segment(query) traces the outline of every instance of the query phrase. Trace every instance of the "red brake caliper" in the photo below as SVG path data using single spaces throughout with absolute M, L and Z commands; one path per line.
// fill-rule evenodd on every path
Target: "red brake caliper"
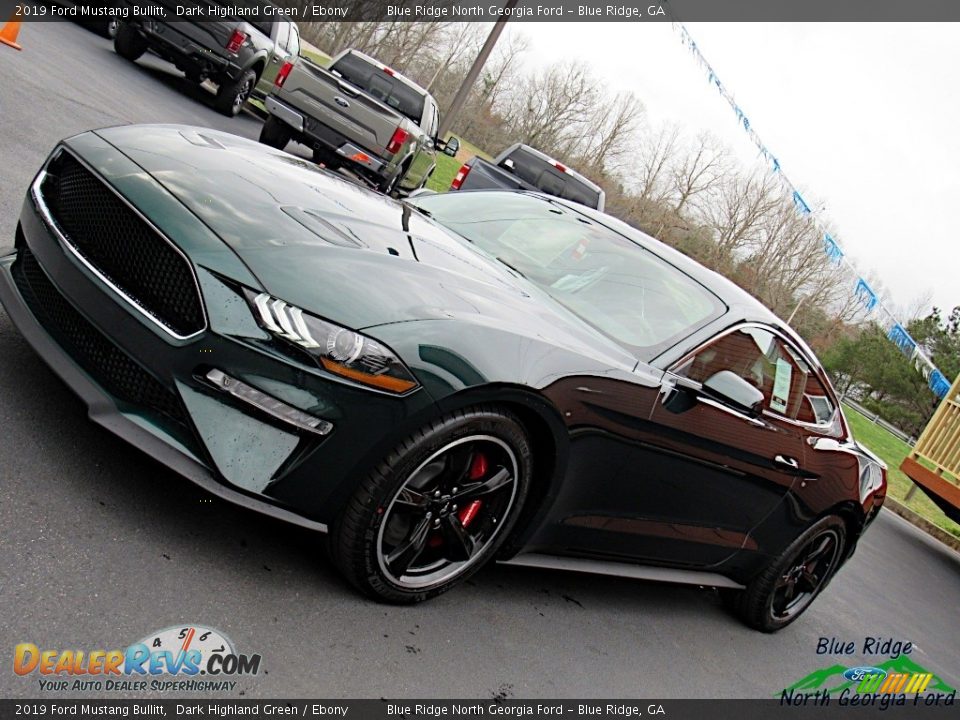
M 469 471 L 468 476 L 471 481 L 476 481 L 480 479 L 487 473 L 488 467 L 488 461 L 485 454 L 477 452 L 474 456 Z M 475 500 L 458 511 L 458 517 L 461 523 L 464 528 L 468 527 L 475 518 L 482 505 L 482 501 Z
M 489 463 L 486 457 L 483 453 L 476 453 L 472 459 L 470 468 L 468 474 L 468 479 L 472 481 L 476 481 L 483 477 L 487 472 Z M 482 500 L 474 500 L 457 511 L 457 516 L 464 528 L 468 527 L 476 517 L 482 506 Z M 432 535 L 427 542 L 430 547 L 436 547 L 442 544 L 443 540 L 442 536 L 438 533 Z

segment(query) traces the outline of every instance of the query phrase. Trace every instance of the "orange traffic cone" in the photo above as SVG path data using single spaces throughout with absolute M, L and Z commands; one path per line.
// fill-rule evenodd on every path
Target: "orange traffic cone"
M 22 50 L 22 48 L 16 41 L 17 35 L 18 35 L 21 23 L 20 21 L 11 21 L 6 23 L 0 31 L 0 42 L 17 50 Z

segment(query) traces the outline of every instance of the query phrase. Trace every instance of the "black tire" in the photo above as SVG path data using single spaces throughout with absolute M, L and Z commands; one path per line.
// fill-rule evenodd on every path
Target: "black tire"
M 409 166 L 407 163 L 403 163 L 395 174 L 389 178 L 382 179 L 378 186 L 378 190 L 384 194 L 390 196 L 395 196 L 399 192 L 400 184 L 402 180 L 408 172 Z
M 118 27 L 114 39 L 114 48 L 116 53 L 129 61 L 134 62 L 146 52 L 148 45 L 147 40 L 134 28 L 127 23 L 121 22 Z
M 229 117 L 234 117 L 240 113 L 244 105 L 249 98 L 257 82 L 257 76 L 253 69 L 242 72 L 235 80 L 224 79 L 219 85 L 213 107 L 220 113 Z
M 286 123 L 269 114 L 261 129 L 259 142 L 279 150 L 283 150 L 292 138 L 292 129 Z
M 842 518 L 832 515 L 819 520 L 801 535 L 742 591 L 724 591 L 722 596 L 726 605 L 749 627 L 767 633 L 779 631 L 800 617 L 829 583 L 837 569 L 845 552 L 846 526 Z
M 533 461 L 531 447 L 522 423 L 509 412 L 490 407 L 478 407 L 441 417 L 403 441 L 360 483 L 331 531 L 328 549 L 335 564 L 354 586 L 376 599 L 397 604 L 415 603 L 440 594 L 468 578 L 493 557 L 512 529 L 527 494 Z

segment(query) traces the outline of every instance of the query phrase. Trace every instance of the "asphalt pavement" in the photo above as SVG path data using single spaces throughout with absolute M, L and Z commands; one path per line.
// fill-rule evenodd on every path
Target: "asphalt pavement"
M 32 351 L 0 309 L 0 697 L 37 697 L 37 676 L 19 677 L 11 670 L 14 645 L 30 641 L 42 649 L 117 649 L 168 626 L 200 624 L 222 630 L 241 652 L 262 654 L 261 673 L 242 680 L 232 695 L 251 697 L 602 697 L 681 698 L 770 697 L 812 671 L 833 664 L 874 664 L 886 658 L 860 653 L 865 637 L 913 643 L 912 661 L 960 687 L 960 634 L 956 615 L 960 593 L 960 557 L 891 513 L 883 512 L 852 559 L 802 619 L 776 636 L 750 631 L 726 614 L 713 590 L 500 566 L 486 568 L 462 587 L 423 605 L 400 608 L 369 602 L 344 583 L 324 557 L 318 536 L 218 501 L 87 420 L 85 408 Z M 132 65 L 115 55 L 109 42 L 74 24 L 25 24 L 20 33 L 21 54 L 0 47 L 0 238 L 10 246 L 24 192 L 41 162 L 60 138 L 95 127 L 131 122 L 175 122 L 210 126 L 256 138 L 260 124 L 252 115 L 229 119 L 214 113 L 211 93 L 190 86 L 175 70 L 153 57 Z M 856 643 L 853 657 L 816 654 L 822 637 Z

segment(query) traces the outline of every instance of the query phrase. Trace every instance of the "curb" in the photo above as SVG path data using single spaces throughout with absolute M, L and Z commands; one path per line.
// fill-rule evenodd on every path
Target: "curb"
M 893 512 L 925 532 L 932 537 L 956 551 L 960 552 L 960 538 L 935 525 L 888 495 L 885 500 L 883 507 Z

